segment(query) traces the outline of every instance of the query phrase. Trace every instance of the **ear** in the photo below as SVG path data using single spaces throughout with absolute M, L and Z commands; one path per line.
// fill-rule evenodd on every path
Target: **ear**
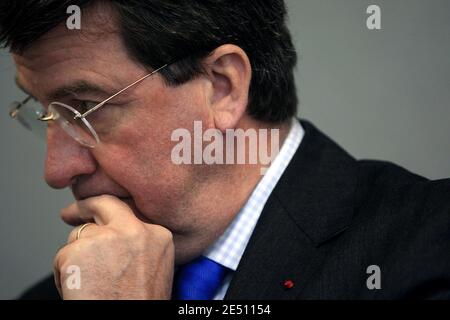
M 248 103 L 249 90 L 252 72 L 250 61 L 246 53 L 238 46 L 228 44 L 219 47 L 209 56 L 205 59 L 205 67 L 209 77 L 210 85 L 208 87 L 207 102 L 212 112 L 216 128 L 223 132 L 227 129 L 235 128 L 240 119 L 244 116 Z

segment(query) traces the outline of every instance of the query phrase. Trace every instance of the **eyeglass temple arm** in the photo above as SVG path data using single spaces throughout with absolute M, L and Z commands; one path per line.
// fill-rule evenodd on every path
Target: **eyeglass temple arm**
M 13 118 L 15 118 L 16 117 L 18 113 L 20 108 L 28 102 L 33 97 L 30 95 L 28 95 L 25 99 L 14 108 L 11 110 L 10 111 L 9 115 Z
M 84 113 L 80 115 L 76 115 L 75 118 L 76 119 L 80 118 L 84 118 L 93 112 L 97 110 L 109 101 L 133 86 L 137 84 L 147 78 L 151 76 L 168 66 L 168 64 L 166 64 L 148 74 L 134 82 L 107 99 L 100 103 L 95 106 Z

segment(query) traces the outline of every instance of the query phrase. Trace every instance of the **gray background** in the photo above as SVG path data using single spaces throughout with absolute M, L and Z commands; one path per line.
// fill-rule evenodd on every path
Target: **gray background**
M 291 30 L 301 57 L 297 73 L 298 87 L 301 100 L 300 115 L 310 120 L 358 158 L 370 158 L 390 160 L 424 176 L 435 179 L 450 176 L 450 59 L 450 0 L 398 0 L 394 1 L 328 0 L 289 0 Z M 6 51 L 0 51 L 0 104 L 3 110 L 0 116 L 0 148 L 1 152 L 0 179 L 1 214 L 0 219 L 0 299 L 14 298 L 26 287 L 51 271 L 53 256 L 58 247 L 63 244 L 70 229 L 60 222 L 58 211 L 71 202 L 70 191 L 55 191 L 48 188 L 42 178 L 45 144 L 24 131 L 7 116 L 8 102 L 25 96 L 14 86 L 14 68 Z M 371 4 L 380 5 L 382 10 L 382 31 L 369 31 L 366 27 L 366 8 Z

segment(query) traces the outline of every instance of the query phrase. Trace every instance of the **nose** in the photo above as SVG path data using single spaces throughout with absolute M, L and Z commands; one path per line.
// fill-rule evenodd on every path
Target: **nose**
M 92 174 L 96 171 L 97 163 L 89 149 L 82 146 L 55 124 L 51 122 L 47 130 L 47 151 L 45 165 L 45 180 L 50 187 L 57 189 L 68 187 L 74 183 L 79 176 Z

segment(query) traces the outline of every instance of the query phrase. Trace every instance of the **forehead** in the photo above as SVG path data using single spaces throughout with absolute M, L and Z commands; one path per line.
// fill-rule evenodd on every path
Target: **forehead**
M 67 28 L 65 20 L 59 25 L 37 40 L 22 53 L 13 55 L 17 68 L 17 77 L 19 82 L 30 91 L 41 92 L 42 96 L 59 86 L 67 85 L 76 80 L 87 80 L 92 82 L 119 81 L 118 86 L 132 72 L 139 67 L 130 58 L 123 43 L 114 9 L 103 2 L 99 2 L 83 10 L 81 20 L 81 30 L 71 30 Z

